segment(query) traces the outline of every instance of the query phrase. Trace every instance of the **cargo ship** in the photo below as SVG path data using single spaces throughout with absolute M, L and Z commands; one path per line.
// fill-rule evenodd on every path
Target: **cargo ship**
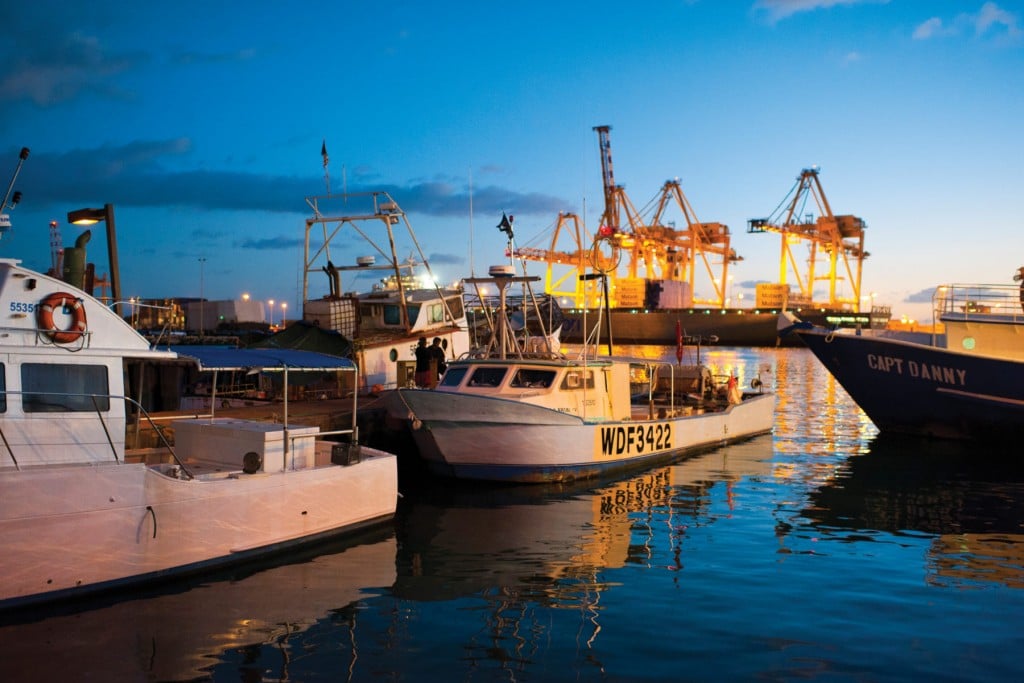
M 890 308 L 876 305 L 868 313 L 816 308 L 697 308 L 681 309 L 615 308 L 606 313 L 602 310 L 576 309 L 563 310 L 561 340 L 567 343 L 581 343 L 585 340 L 603 343 L 610 338 L 616 344 L 676 345 L 680 339 L 687 344 L 713 343 L 722 346 L 803 346 L 802 341 L 792 335 L 780 337 L 777 330 L 778 315 L 785 310 L 794 312 L 802 319 L 824 328 L 885 329 L 890 319 Z M 610 329 L 605 320 L 610 320 Z
M 876 305 L 872 296 L 861 296 L 862 263 L 869 254 L 864 248 L 866 222 L 854 215 L 834 215 L 822 187 L 817 167 L 802 169 L 789 193 L 770 216 L 748 220 L 748 234 L 777 234 L 781 245 L 778 282 L 757 283 L 754 304 L 745 306 L 742 294 L 729 297 L 730 267 L 744 259 L 732 248 L 730 228 L 723 223 L 699 221 L 678 180 L 666 181 L 658 194 L 639 211 L 613 177 L 609 126 L 597 126 L 605 206 L 597 232 L 589 234 L 575 213 L 561 213 L 543 245 L 512 248 L 514 258 L 546 263 L 545 292 L 556 299 L 564 312 L 561 340 L 575 344 L 610 337 L 615 343 L 676 345 L 681 338 L 743 346 L 767 346 L 800 344 L 799 340 L 779 339 L 776 324 L 780 312 L 789 311 L 826 328 L 885 328 L 891 314 L 889 307 Z

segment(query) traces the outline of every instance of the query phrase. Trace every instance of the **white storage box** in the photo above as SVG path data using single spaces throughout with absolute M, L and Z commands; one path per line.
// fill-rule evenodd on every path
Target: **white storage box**
M 175 437 L 175 449 L 178 456 L 186 459 L 221 465 L 228 469 L 242 470 L 245 453 L 252 452 L 259 454 L 262 464 L 260 471 L 275 472 L 286 469 L 302 469 L 313 466 L 315 462 L 315 439 L 311 436 L 319 433 L 319 426 L 291 426 L 288 430 L 289 441 L 287 464 L 284 457 L 284 428 L 281 424 L 256 422 L 229 418 L 200 419 L 174 421 Z

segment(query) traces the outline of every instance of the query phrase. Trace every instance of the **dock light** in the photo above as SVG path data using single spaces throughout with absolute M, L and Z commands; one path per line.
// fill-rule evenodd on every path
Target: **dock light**
M 120 314 L 121 293 L 117 244 L 113 205 L 108 203 L 102 208 L 85 208 L 72 211 L 67 214 L 68 223 L 75 225 L 91 225 L 101 222 L 105 222 L 108 254 L 108 266 L 110 270 L 110 280 L 112 301 L 120 303 L 115 303 L 115 310 Z

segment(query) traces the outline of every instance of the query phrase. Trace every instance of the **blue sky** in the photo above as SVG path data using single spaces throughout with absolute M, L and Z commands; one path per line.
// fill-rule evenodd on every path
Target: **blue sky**
M 50 261 L 48 223 L 59 219 L 65 244 L 72 244 L 80 229 L 63 224 L 68 210 L 111 203 L 115 206 L 124 296 L 198 296 L 201 257 L 206 297 L 286 300 L 298 311 L 305 197 L 325 192 L 320 144 L 326 141 L 332 190 L 388 190 L 409 214 L 419 241 L 442 279 L 454 280 L 469 274 L 471 241 L 476 271 L 502 261 L 503 235 L 495 228 L 503 211 L 515 215 L 519 243 L 536 242 L 551 229 L 560 210 L 580 213 L 593 230 L 603 207 L 596 125 L 610 125 L 615 176 L 637 207 L 647 203 L 668 179 L 677 178 L 700 220 L 727 223 L 743 262 L 733 269 L 735 287 L 753 299 L 753 283 L 778 279 L 779 246 L 775 236 L 746 233 L 747 219 L 769 215 L 790 191 L 800 170 L 816 164 L 833 212 L 861 216 L 868 225 L 863 287 L 900 312 L 926 317 L 914 303 L 941 282 L 1008 282 L 1024 258 L 1021 224 L 1024 216 L 1024 2 L 876 0 L 664 0 L 657 2 L 282 2 L 70 3 L 0 3 L 0 22 L 9 38 L 0 44 L 0 175 L 5 189 L 22 146 L 32 149 L 16 185 L 24 197 L 11 215 L 14 228 L 0 240 L 0 253 L 45 271 Z M 100 272 L 106 272 L 102 235 L 94 234 L 89 253 Z

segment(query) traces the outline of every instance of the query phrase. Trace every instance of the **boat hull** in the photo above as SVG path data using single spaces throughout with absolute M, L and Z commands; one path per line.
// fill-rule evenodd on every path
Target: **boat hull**
M 673 460 L 686 453 L 709 449 L 769 432 L 773 428 L 775 399 L 771 394 L 748 395 L 741 403 L 718 413 L 705 413 L 659 420 L 613 421 L 589 422 L 578 417 L 538 406 L 497 398 L 482 402 L 479 397 L 436 391 L 399 390 L 399 395 L 408 411 L 413 436 L 420 453 L 434 473 L 457 478 L 530 483 L 562 482 L 640 469 Z
M 777 326 L 780 310 L 712 309 L 614 309 L 610 311 L 614 342 L 625 344 L 675 345 L 677 339 L 676 322 L 687 337 L 717 338 L 717 345 L 754 347 L 763 346 L 802 346 L 800 339 L 793 335 L 779 337 Z M 579 343 L 584 339 L 584 330 L 595 328 L 600 320 L 600 338 L 607 339 L 605 322 L 598 310 L 586 311 L 586 324 L 582 310 L 563 310 L 564 319 L 561 337 L 564 342 Z M 869 314 L 826 309 L 800 312 L 800 319 L 828 328 L 860 326 L 867 329 L 872 323 Z
M 825 330 L 814 328 L 794 330 L 858 405 L 881 431 L 950 439 L 1017 440 L 1024 438 L 1024 362 L 986 357 L 882 337 L 832 334 Z
M 25 469 L 0 473 L 4 494 L 0 501 L 0 577 L 0 608 L 72 597 L 105 589 L 249 560 L 384 521 L 394 516 L 397 498 L 395 456 L 363 447 L 363 460 L 354 466 L 331 465 L 276 473 L 217 472 L 180 480 L 146 464 L 112 464 Z

